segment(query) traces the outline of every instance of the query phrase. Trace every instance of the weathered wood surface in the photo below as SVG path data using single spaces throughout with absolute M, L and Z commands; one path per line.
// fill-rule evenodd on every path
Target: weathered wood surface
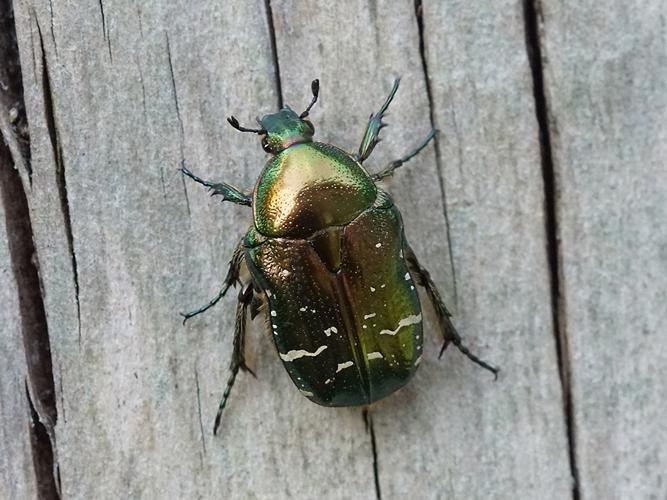
M 557 183 L 563 293 L 562 322 L 569 345 L 576 458 L 582 499 L 667 498 L 667 386 L 663 378 L 667 364 L 667 168 L 667 3 L 657 0 L 646 2 L 614 2 L 602 9 L 598 2 L 573 0 L 561 2 L 543 2 L 544 17 L 543 44 L 546 60 L 547 95 L 552 121 L 552 142 Z
M 592 2 L 550 4 L 540 34 L 552 149 L 556 177 L 561 293 L 561 366 L 570 375 L 562 392 L 553 312 L 539 117 L 544 111 L 535 101 L 522 2 L 336 2 L 92 2 L 85 4 L 19 0 L 14 4 L 30 133 L 30 166 L 19 165 L 28 200 L 50 339 L 57 415 L 54 431 L 62 498 L 555 498 L 664 498 L 667 439 L 664 420 L 667 398 L 657 370 L 665 364 L 666 235 L 665 152 L 666 78 L 664 9 L 657 0 L 649 10 L 635 6 L 628 27 L 622 21 L 629 11 L 619 4 L 601 14 Z M 309 101 L 309 81 L 319 76 L 323 94 L 312 114 L 318 139 L 355 150 L 369 113 L 378 107 L 396 74 L 403 80 L 380 144 L 366 165 L 376 171 L 418 142 L 434 124 L 441 130 L 436 143 L 385 183 L 405 216 L 407 237 L 441 289 L 469 346 L 503 368 L 498 382 L 451 349 L 438 361 L 439 340 L 430 308 L 426 307 L 427 351 L 415 381 L 372 411 L 375 447 L 358 409 L 324 409 L 311 404 L 294 389 L 259 321 L 249 331 L 248 360 L 259 377 L 239 376 L 218 437 L 212 435 L 212 421 L 227 375 L 233 327 L 233 294 L 212 312 L 181 326 L 178 312 L 203 303 L 217 292 L 233 247 L 252 219 L 249 209 L 217 204 L 199 187 L 185 183 L 176 169 L 184 163 L 202 176 L 251 187 L 265 159 L 256 137 L 235 132 L 224 121 L 233 112 L 243 124 L 285 102 L 299 109 Z M 26 371 L 14 275 L 2 272 L 3 343 L 17 354 L 0 368 L 4 436 L 10 436 L 0 490 L 10 498 L 34 498 L 35 479 L 28 474 L 34 452 L 27 446 L 30 418 L 23 383 Z M 11 269 L 9 252 L 0 248 L 0 270 Z M 569 428 L 564 407 L 571 387 L 573 413 Z M 571 445 L 579 480 L 573 490 Z M 49 409 L 36 408 L 47 424 Z

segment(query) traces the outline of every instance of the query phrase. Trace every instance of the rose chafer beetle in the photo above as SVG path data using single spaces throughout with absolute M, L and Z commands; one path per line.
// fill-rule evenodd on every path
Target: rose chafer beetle
M 247 311 L 253 320 L 261 310 L 265 313 L 279 355 L 294 384 L 309 400 L 324 406 L 366 406 L 393 393 L 412 379 L 422 357 L 422 311 L 415 285 L 423 286 L 435 309 L 444 339 L 440 355 L 451 342 L 471 360 L 497 375 L 498 370 L 468 351 L 450 320 L 450 315 L 427 270 L 421 265 L 405 238 L 401 216 L 391 197 L 376 185 L 424 149 L 435 135 L 434 129 L 415 149 L 377 173 L 369 174 L 363 165 L 379 141 L 383 117 L 399 86 L 399 78 L 378 112 L 371 115 L 357 153 L 352 155 L 332 145 L 313 141 L 314 127 L 307 117 L 319 94 L 319 80 L 312 81 L 313 100 L 300 116 L 287 106 L 259 120 L 260 129 L 243 128 L 233 116 L 227 119 L 236 130 L 258 134 L 269 157 L 251 195 L 228 184 L 205 181 L 183 167 L 182 172 L 226 201 L 252 207 L 254 222 L 235 249 L 222 288 L 216 297 L 203 307 L 183 315 L 186 320 L 214 306 L 233 285 L 240 284 L 230 374 L 215 421 L 214 434 L 239 369 L 253 373 L 245 364 L 244 351 Z M 244 265 L 250 273 L 247 281 L 241 278 Z

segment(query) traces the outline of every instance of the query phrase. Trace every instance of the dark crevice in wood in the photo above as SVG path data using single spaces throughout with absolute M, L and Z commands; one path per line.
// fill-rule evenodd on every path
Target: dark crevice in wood
M 436 135 L 433 141 L 435 152 L 439 186 L 441 194 L 443 207 L 443 213 L 446 225 L 446 233 L 449 255 L 448 255 L 452 277 L 454 300 L 458 304 L 457 284 L 456 273 L 454 263 L 451 234 L 450 233 L 450 224 L 448 215 L 445 185 L 443 175 L 443 167 L 441 157 L 441 150 L 438 135 Z M 419 49 L 425 84 L 429 106 L 429 117 L 432 128 L 436 128 L 433 97 L 427 60 L 425 50 L 423 12 L 422 0 L 414 0 L 414 9 L 418 28 L 419 40 Z
M 33 466 L 35 471 L 36 478 L 37 494 L 39 500 L 58 500 L 60 487 L 59 472 L 56 465 L 54 470 L 54 455 L 49 434 L 45 425 L 41 422 L 30 395 L 27 380 L 25 386 L 26 397 L 30 410 L 31 428 L 30 439 L 32 451 Z
M 168 33 L 166 33 L 166 44 L 172 91 L 175 105 L 177 119 L 179 124 L 180 140 L 179 146 L 180 150 L 181 169 L 185 168 L 184 147 L 185 136 L 183 124 L 175 79 L 174 68 Z M 187 213 L 190 218 L 191 215 L 191 211 L 187 189 L 185 182 L 184 176 L 180 175 L 186 204 Z
M 55 435 L 53 431 L 57 421 L 57 411 L 49 335 L 31 223 L 28 201 L 22 180 L 16 166 L 21 161 L 29 166 L 30 157 L 13 158 L 9 143 L 16 142 L 21 130 L 16 128 L 16 123 L 23 123 L 27 128 L 27 121 L 19 114 L 25 112 L 20 66 L 12 4 L 10 0 L 0 0 L 0 59 L 4 63 L 0 71 L 1 84 L 0 91 L 0 113 L 4 116 L 10 116 L 8 104 L 18 111 L 17 118 L 10 128 L 3 127 L 0 139 L 0 199 L 4 208 L 8 247 L 12 271 L 17 288 L 19 313 L 21 320 L 21 333 L 28 377 L 24 384 L 32 424 L 30 428 L 30 440 L 38 498 L 47 500 L 58 499 L 57 464 L 55 457 Z M 18 148 L 29 151 L 29 138 L 27 134 L 21 139 L 27 142 L 27 148 Z M 32 389 L 33 398 L 29 397 Z
M 81 344 L 81 325 L 80 292 L 77 260 L 75 250 L 70 207 L 68 197 L 65 164 L 55 115 L 53 95 L 46 54 L 41 30 L 37 22 L 42 58 L 42 86 L 45 120 L 56 165 L 56 180 L 69 253 L 71 262 L 74 285 L 78 330 L 78 340 Z
M 0 129 L 14 163 L 17 168 L 21 167 L 26 171 L 30 185 L 32 185 L 32 174 L 29 141 L 30 141 L 28 124 L 24 102 L 22 82 L 22 70 L 20 65 L 17 40 L 14 26 L 15 24 L 11 0 L 0 0 L 0 107 L 3 113 L 0 123 Z
M 273 12 L 271 4 L 271 0 L 265 0 L 265 8 L 267 19 L 268 29 L 272 55 L 274 66 L 275 83 L 276 87 L 278 103 L 278 108 L 282 109 L 284 104 L 281 80 L 280 68 L 274 23 Z
M 107 44 L 109 57 L 112 64 L 113 62 L 113 58 L 110 38 L 108 29 L 106 23 L 106 19 L 103 2 L 102 0 L 98 0 L 99 7 L 101 16 L 103 35 L 103 37 Z
M 523 0 L 525 34 L 527 53 L 532 75 L 536 117 L 538 123 L 545 202 L 546 248 L 550 273 L 552 319 L 563 395 L 563 401 L 568 442 L 570 468 L 573 481 L 572 496 L 574 500 L 580 500 L 579 477 L 576 459 L 576 432 L 571 389 L 571 364 L 567 334 L 564 319 L 565 312 L 562 300 L 562 288 L 560 258 L 561 252 L 558 234 L 557 201 L 557 187 L 552 154 L 551 137 L 552 131 L 550 127 L 549 112 L 544 83 L 544 63 L 540 41 L 541 10 L 539 0 Z
M 373 462 L 374 484 L 376 495 L 376 500 L 382 500 L 381 494 L 379 472 L 379 464 L 377 444 L 372 416 L 367 407 L 362 412 L 362 416 L 365 424 L 366 430 L 370 435 L 371 439 L 372 457 Z

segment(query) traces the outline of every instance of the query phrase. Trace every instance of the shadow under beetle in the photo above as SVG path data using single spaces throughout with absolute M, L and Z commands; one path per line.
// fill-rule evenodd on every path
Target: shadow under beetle
M 302 394 L 315 403 L 326 406 L 347 406 L 368 405 L 393 393 L 409 381 L 421 361 L 423 341 L 421 308 L 415 284 L 423 286 L 434 306 L 444 339 L 440 355 L 451 342 L 471 360 L 497 375 L 498 369 L 479 359 L 466 348 L 450 320 L 450 315 L 427 270 L 420 264 L 405 238 L 401 216 L 390 196 L 376 185 L 421 151 L 435 135 L 435 129 L 409 154 L 392 162 L 380 173 L 370 174 L 362 166 L 379 141 L 379 132 L 385 126 L 382 119 L 399 86 L 399 78 L 378 112 L 371 115 L 357 153 L 352 155 L 332 145 L 312 141 L 314 127 L 307 117 L 319 94 L 319 80 L 312 81 L 312 102 L 299 116 L 289 106 L 261 118 L 258 129 L 243 128 L 233 116 L 227 119 L 236 130 L 258 134 L 263 148 L 270 156 L 251 194 L 227 184 L 205 181 L 183 167 L 182 172 L 226 201 L 253 207 L 254 222 L 233 253 L 224 283 L 218 295 L 205 306 L 184 315 L 184 321 L 213 307 L 233 285 L 240 284 L 230 374 L 215 420 L 214 434 L 239 369 L 253 373 L 245 364 L 244 351 L 247 311 L 253 320 L 260 311 L 269 312 L 266 316 L 279 355 L 289 375 Z M 251 277 L 246 284 L 241 281 L 241 266 L 246 265 Z

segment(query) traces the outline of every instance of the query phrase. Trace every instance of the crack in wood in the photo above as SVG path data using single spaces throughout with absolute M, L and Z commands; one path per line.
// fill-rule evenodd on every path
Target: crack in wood
M 197 405 L 201 439 L 203 452 L 206 456 L 206 444 L 204 430 L 202 415 L 200 393 L 200 387 L 197 367 L 195 365 L 194 369 L 196 392 Z
M 42 88 L 45 120 L 56 165 L 56 180 L 66 236 L 68 249 L 70 256 L 73 278 L 77 316 L 78 334 L 78 341 L 80 346 L 82 338 L 81 323 L 80 292 L 77 260 L 75 250 L 71 214 L 68 197 L 65 165 L 55 113 L 52 89 L 44 43 L 40 26 L 36 19 L 42 57 Z
M 184 127 L 181 114 L 180 107 L 175 79 L 174 68 L 170 44 L 169 34 L 165 32 L 166 40 L 166 44 L 168 59 L 172 91 L 174 99 L 177 118 L 179 124 L 180 138 L 180 143 L 181 169 L 185 168 L 184 147 Z M 191 212 L 188 194 L 184 176 L 180 175 L 186 204 L 188 216 L 191 217 Z
M 274 68 L 275 85 L 276 85 L 278 104 L 278 108 L 282 109 L 284 105 L 279 61 L 275 29 L 272 6 L 271 5 L 271 0 L 264 0 L 268 27 L 269 37 Z
M 0 133 L 3 137 L 14 165 L 21 172 L 27 173 L 29 183 L 32 187 L 32 174 L 29 130 L 23 95 L 22 78 L 22 70 L 20 65 L 17 40 L 14 28 L 14 15 L 10 0 L 0 0 L 0 54 L 0 106 L 4 111 L 0 116 Z
M 572 499 L 576 500 L 580 498 L 578 469 L 576 458 L 576 430 L 571 389 L 571 364 L 569 350 L 569 343 L 564 319 L 566 312 L 562 298 L 562 288 L 560 259 L 561 251 L 558 237 L 557 196 L 557 186 L 554 169 L 551 142 L 552 131 L 550 127 L 548 103 L 546 97 L 544 83 L 544 62 L 541 49 L 540 36 L 541 13 L 539 0 L 524 0 L 523 6 L 526 48 L 532 76 L 536 118 L 538 124 L 545 203 L 545 216 L 546 248 L 550 273 L 552 320 L 562 389 L 569 453 L 569 460 L 572 479 Z
M 108 28 L 106 24 L 106 19 L 103 2 L 102 0 L 98 0 L 99 7 L 101 16 L 103 35 L 103 37 L 107 44 L 109 57 L 112 64 L 113 62 L 113 58 L 110 38 Z
M 37 493 L 39 500 L 58 500 L 60 497 L 60 477 L 58 465 L 54 460 L 54 456 L 50 433 L 45 425 L 41 420 L 30 395 L 29 386 L 27 379 L 25 382 L 25 393 L 30 412 L 31 429 L 30 438 L 32 451 L 33 467 L 35 472 L 37 487 Z
M 27 371 L 25 383 L 25 393 L 30 411 L 30 443 L 38 497 L 50 500 L 59 498 L 58 466 L 55 451 L 55 437 L 54 428 L 57 422 L 57 410 L 48 327 L 39 274 L 39 269 L 27 197 L 20 173 L 17 168 L 20 162 L 30 165 L 30 157 L 11 149 L 11 144 L 16 143 L 17 128 L 2 126 L 0 132 L 0 199 L 3 204 L 10 264 L 17 288 L 19 313 L 21 320 L 21 332 Z M 0 94 L 0 116 L 10 116 L 7 99 L 12 101 L 11 105 L 19 111 L 15 123 L 19 123 L 25 110 L 20 63 L 12 4 L 10 0 L 0 0 L 0 60 L 4 61 Z M 26 132 L 24 139 L 29 152 L 29 136 Z
M 454 301 L 458 305 L 458 296 L 456 272 L 454 264 L 450 225 L 447 207 L 447 200 L 444 179 L 440 145 L 437 133 L 433 140 L 438 178 L 442 201 L 443 211 L 446 227 L 446 236 L 448 247 L 448 256 L 452 277 Z M 424 77 L 427 96 L 429 107 L 429 117 L 432 128 L 436 128 L 433 97 L 427 60 L 425 50 L 423 12 L 422 0 L 414 0 L 414 10 L 418 28 L 419 42 L 419 50 Z
M 362 411 L 362 415 L 367 433 L 369 433 L 371 438 L 371 443 L 373 466 L 374 480 L 374 484 L 376 496 L 376 500 L 382 500 L 381 493 L 379 473 L 379 464 L 377 443 L 375 433 L 372 416 L 368 408 L 364 408 Z

